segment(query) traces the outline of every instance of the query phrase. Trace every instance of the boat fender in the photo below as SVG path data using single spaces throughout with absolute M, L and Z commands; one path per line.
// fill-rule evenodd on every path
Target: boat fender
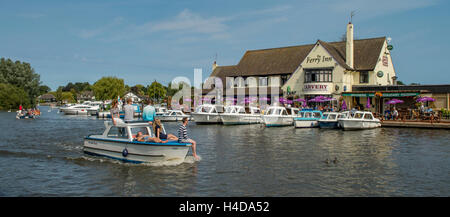
M 128 151 L 125 147 L 125 149 L 123 149 L 122 153 L 123 157 L 126 157 L 128 155 Z

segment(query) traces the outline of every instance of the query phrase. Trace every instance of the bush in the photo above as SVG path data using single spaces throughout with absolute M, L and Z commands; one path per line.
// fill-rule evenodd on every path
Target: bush
M 13 108 L 18 109 L 21 104 L 24 108 L 28 108 L 31 105 L 28 94 L 22 89 L 17 87 L 10 84 L 0 83 L 0 109 L 4 109 L 2 110 Z

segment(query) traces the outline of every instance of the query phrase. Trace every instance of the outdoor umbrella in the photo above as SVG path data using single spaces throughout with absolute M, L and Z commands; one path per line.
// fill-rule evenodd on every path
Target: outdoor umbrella
M 343 100 L 341 109 L 345 111 L 346 109 L 347 111 L 347 106 L 345 100 Z
M 366 108 L 370 108 L 371 106 L 370 102 L 370 98 L 368 97 L 367 96 L 367 101 Z
M 395 104 L 402 103 L 405 101 L 397 99 L 391 99 L 393 100 L 389 100 L 389 101 L 385 103 L 388 104 Z
M 418 102 L 422 102 L 435 101 L 435 99 L 430 97 L 420 97 L 415 101 Z

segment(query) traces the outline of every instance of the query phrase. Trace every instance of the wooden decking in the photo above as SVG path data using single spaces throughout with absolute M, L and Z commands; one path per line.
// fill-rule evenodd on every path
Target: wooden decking
M 421 128 L 440 129 L 450 129 L 450 121 L 443 121 L 435 122 L 431 123 L 430 121 L 400 121 L 402 120 L 395 121 L 389 120 L 385 120 L 381 122 L 381 127 L 396 127 L 415 128 Z

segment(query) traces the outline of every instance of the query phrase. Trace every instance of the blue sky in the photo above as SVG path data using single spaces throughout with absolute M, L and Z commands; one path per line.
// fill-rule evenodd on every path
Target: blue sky
M 69 2 L 63 1 L 0 1 L 0 57 L 29 62 L 41 78 L 42 82 L 54 89 L 69 82 L 94 82 L 104 76 L 116 76 L 124 79 L 127 85 L 143 84 L 147 85 L 155 79 L 166 84 L 179 75 L 193 79 L 194 68 L 203 68 L 203 79 L 211 73 L 211 66 L 216 57 L 219 65 L 235 65 L 247 50 L 280 47 L 315 43 L 317 39 L 330 42 L 339 40 L 345 32 L 351 10 L 357 10 L 353 20 L 355 27 L 355 38 L 359 39 L 384 36 L 393 38 L 391 43 L 394 47 L 392 54 L 395 69 L 400 80 L 406 83 L 418 82 L 422 84 L 449 84 L 448 68 L 450 44 L 448 39 L 450 23 L 450 2 L 441 0 L 399 0 L 295 1 L 270 0 L 240 1 L 222 0 L 175 1 L 157 0 L 153 1 L 83 0 Z

